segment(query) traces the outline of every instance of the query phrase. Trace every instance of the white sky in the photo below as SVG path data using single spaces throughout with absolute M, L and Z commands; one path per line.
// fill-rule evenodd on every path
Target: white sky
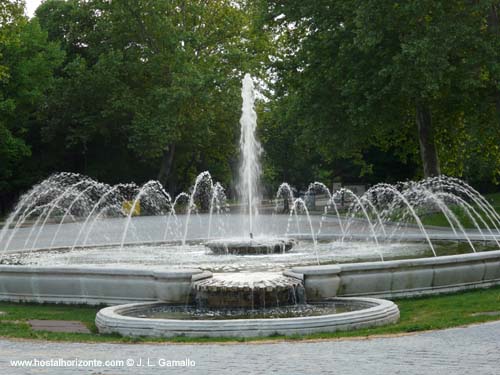
M 39 5 L 42 1 L 43 0 L 25 0 L 26 2 L 26 14 L 30 17 L 34 16 L 34 12 Z

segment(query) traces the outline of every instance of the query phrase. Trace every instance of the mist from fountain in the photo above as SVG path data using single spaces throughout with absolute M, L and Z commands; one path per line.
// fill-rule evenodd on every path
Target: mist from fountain
M 302 198 L 298 198 L 294 200 L 293 205 L 291 210 L 291 214 L 293 213 L 297 214 L 299 207 L 303 209 L 308 221 L 310 231 L 312 240 L 313 242 L 313 249 L 315 253 L 318 265 L 319 263 L 320 265 L 319 256 L 317 250 L 317 242 L 314 228 L 311 219 L 307 206 L 305 202 Z
M 31 251 L 40 248 L 60 247 L 59 243 L 66 238 L 72 238 L 68 247 L 70 251 L 101 243 L 93 239 L 96 234 L 116 228 L 119 234 L 115 242 L 118 248 L 117 258 L 133 237 L 142 243 L 145 236 L 138 236 L 141 227 L 135 228 L 136 221 L 145 215 L 161 216 L 163 225 L 159 236 L 152 235 L 155 241 L 179 241 L 187 247 L 189 254 L 190 238 L 218 238 L 223 241 L 231 238 L 231 234 L 245 222 L 246 216 L 228 213 L 224 190 L 219 182 L 213 182 L 209 172 L 203 172 L 189 193 L 180 193 L 172 203 L 170 197 L 157 182 L 151 181 L 140 187 L 132 184 L 108 186 L 78 175 L 66 174 L 51 177 L 26 194 L 31 199 L 21 199 L 19 204 L 8 219 L 11 228 L 3 228 L 2 255 L 12 243 L 15 249 Z M 266 222 L 263 238 L 298 238 L 311 241 L 310 252 L 321 263 L 325 255 L 324 250 L 316 249 L 318 241 L 331 241 L 331 249 L 353 240 L 359 241 L 361 236 L 374 245 L 366 245 L 383 260 L 385 254 L 380 253 L 381 243 L 397 243 L 405 238 L 404 232 L 414 225 L 434 256 L 439 254 L 433 241 L 444 238 L 466 242 L 472 252 L 477 251 L 477 242 L 490 241 L 498 246 L 500 234 L 498 230 L 500 223 L 485 201 L 464 183 L 441 177 L 440 182 L 430 180 L 398 185 L 378 184 L 359 197 L 345 188 L 333 193 L 324 185 L 315 183 L 309 194 L 314 190 L 325 197 L 327 203 L 318 211 L 310 212 L 308 198 L 295 198 L 291 186 L 282 183 L 275 196 L 275 208 L 272 215 L 260 215 Z M 446 234 L 431 236 L 422 222 L 423 217 L 432 212 L 442 214 L 451 227 Z M 202 206 L 206 206 L 206 216 L 202 215 L 195 223 L 187 218 L 201 211 Z M 279 206 L 292 199 L 288 212 L 284 214 L 279 213 Z M 135 217 L 135 208 L 141 205 L 141 216 Z M 467 229 L 461 220 L 469 220 L 472 229 Z M 73 228 L 75 234 L 69 237 L 66 233 L 69 228 Z M 292 229 L 290 220 L 297 222 L 297 229 Z M 306 221 L 306 227 L 301 228 L 300 223 L 303 217 Z M 205 229 L 204 235 L 199 229 L 193 229 L 193 225 Z M 124 211 L 123 202 L 129 202 L 128 209 Z M 413 229 L 412 237 L 418 239 Z M 117 222 L 112 218 L 124 218 Z M 303 255 L 298 255 L 297 263 Z M 196 231 L 190 236 L 191 229 Z
M 213 195 L 213 182 L 210 174 L 207 170 L 198 175 L 196 179 L 190 195 L 187 211 L 186 222 L 185 222 L 183 239 L 182 240 L 182 245 L 185 246 L 187 238 L 191 214 L 196 208 L 195 202 L 195 198 L 198 192 L 198 188 L 203 181 L 208 181 L 209 187 L 209 191 L 210 191 L 209 195 Z M 211 200 L 211 204 L 213 204 L 212 199 Z
M 167 216 L 164 234 L 162 238 L 163 238 L 163 241 L 167 241 L 169 232 L 170 229 L 170 234 L 173 234 L 174 230 L 174 229 L 170 227 L 170 223 L 172 219 L 173 218 L 176 225 L 176 229 L 179 230 L 181 229 L 179 227 L 180 225 L 177 219 L 176 212 L 176 207 L 180 200 L 181 202 L 184 198 L 188 203 L 190 199 L 190 195 L 184 192 L 180 192 L 175 198 L 171 206 L 171 209 Z
M 121 241 L 120 245 L 120 249 L 123 249 L 126 240 L 126 236 L 132 219 L 132 216 L 136 211 L 137 206 L 142 196 L 150 190 L 157 189 L 164 195 L 167 204 L 170 204 L 171 198 L 169 194 L 165 192 L 161 184 L 158 181 L 152 180 L 143 185 L 135 197 L 128 211 L 126 222 Z
M 396 196 L 397 199 L 393 200 L 395 205 L 399 200 L 407 207 L 408 211 L 415 221 L 419 229 L 424 236 L 434 256 L 436 256 L 436 252 L 427 232 L 424 227 L 421 220 L 416 213 L 412 205 L 408 201 L 403 194 L 399 191 L 393 186 L 388 184 L 379 184 L 367 190 L 367 195 L 370 196 L 374 193 L 378 195 L 380 193 L 384 194 L 388 193 Z
M 104 194 L 102 195 L 92 208 L 89 214 L 85 219 L 75 239 L 72 249 L 76 246 L 80 237 L 85 230 L 90 219 L 93 218 L 89 228 L 83 242 L 83 246 L 86 245 L 93 228 L 96 223 L 101 216 L 103 212 L 109 210 L 110 205 L 105 205 L 99 210 L 95 216 L 93 215 L 99 208 L 108 198 L 110 196 L 120 189 L 123 188 L 129 188 L 132 186 L 136 188 L 135 184 L 118 184 L 111 188 Z M 61 226 L 64 222 L 64 216 L 57 229 L 56 233 L 53 237 L 50 247 L 52 247 L 54 243 L 61 228 Z M 121 202 L 115 202 L 111 201 L 115 204 L 113 205 L 120 204 L 120 210 L 121 208 Z M 69 208 L 67 212 L 70 212 Z

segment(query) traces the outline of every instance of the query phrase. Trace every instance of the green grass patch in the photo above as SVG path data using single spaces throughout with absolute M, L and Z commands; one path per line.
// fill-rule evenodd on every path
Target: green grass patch
M 442 212 L 436 212 L 428 214 L 422 215 L 420 218 L 423 224 L 426 226 L 451 227 L 449 221 Z M 467 229 L 477 228 L 472 220 L 468 216 L 465 212 L 451 206 L 451 210 L 464 228 Z M 481 228 L 485 227 L 482 222 L 476 221 Z M 459 227 L 453 221 L 455 228 L 459 233 L 460 231 Z M 494 228 L 492 224 L 485 220 L 490 227 Z
M 495 225 L 491 221 L 487 214 L 482 211 L 476 204 L 470 204 L 473 208 L 480 215 L 480 219 L 472 210 L 468 213 L 463 209 L 456 205 L 448 205 L 450 210 L 455 216 L 463 227 L 467 229 L 477 228 L 476 224 L 481 228 L 486 228 L 487 224 L 491 229 L 495 229 Z M 441 211 L 437 211 L 429 213 L 417 208 L 416 210 L 417 214 L 424 225 L 429 226 L 450 227 L 450 223 L 446 217 Z M 500 213 L 500 193 L 486 195 L 485 197 L 497 213 Z M 460 230 L 457 224 L 452 220 L 457 231 L 459 232 Z M 473 217 L 476 223 L 470 218 Z M 413 222 L 411 217 L 409 222 Z M 394 221 L 398 221 L 396 217 Z M 485 234 L 489 234 L 489 232 L 485 232 Z
M 497 193 L 487 194 L 486 193 L 485 197 L 491 205 L 495 207 L 495 208 L 500 207 L 500 192 Z
M 500 315 L 493 314 L 500 311 L 500 287 L 495 287 L 488 289 L 482 289 L 462 293 L 437 296 L 395 300 L 399 307 L 401 314 L 401 320 L 396 324 L 387 326 L 347 332 L 329 333 L 323 333 L 308 335 L 278 336 L 240 339 L 226 338 L 190 338 L 181 336 L 169 339 L 135 338 L 122 337 L 118 335 L 98 334 L 93 320 L 100 307 L 45 304 L 8 303 L 0 303 L 0 311 L 6 313 L 0 315 L 0 337 L 39 339 L 61 341 L 88 342 L 178 342 L 194 343 L 217 342 L 237 342 L 271 340 L 295 340 L 352 337 L 362 337 L 387 334 L 400 334 L 404 333 L 447 328 L 496 320 L 500 320 Z M 64 333 L 33 331 L 26 321 L 32 319 L 74 320 L 83 322 L 93 332 L 89 334 L 77 333 Z
M 478 225 L 481 229 L 485 229 L 487 225 L 491 229 L 496 231 L 495 225 L 491 220 L 488 214 L 483 211 L 479 206 L 469 201 L 472 208 L 469 212 L 465 209 L 456 204 L 447 204 L 447 206 L 460 223 L 464 229 L 477 229 Z M 416 215 L 419 217 L 424 226 L 428 226 L 445 227 L 450 228 L 451 226 L 448 220 L 441 210 L 437 206 L 431 211 L 427 208 L 418 207 L 414 207 Z M 388 220 L 394 222 L 400 222 L 416 224 L 415 220 L 410 214 L 406 207 L 394 208 L 388 213 L 382 214 L 382 220 Z M 500 193 L 486 195 L 485 197 L 496 212 L 500 214 Z M 353 213 L 348 210 L 339 210 L 340 216 L 348 218 L 352 215 L 357 218 L 364 220 L 366 217 L 364 212 L 360 210 Z M 366 212 L 372 222 L 377 223 L 378 218 L 369 208 Z M 461 231 L 453 218 L 450 218 L 457 232 Z M 318 214 L 323 214 L 323 209 L 316 211 L 309 211 Z M 484 234 L 490 234 L 487 229 Z

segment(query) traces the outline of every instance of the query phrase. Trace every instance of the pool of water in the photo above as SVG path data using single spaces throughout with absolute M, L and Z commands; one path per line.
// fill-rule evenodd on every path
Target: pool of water
M 312 241 L 299 240 L 296 246 L 288 252 L 273 254 L 245 255 L 225 254 L 214 254 L 201 242 L 192 242 L 184 246 L 177 243 L 142 245 L 130 245 L 123 248 L 112 246 L 77 248 L 71 251 L 65 250 L 47 250 L 6 253 L 0 260 L 0 264 L 44 266 L 117 267 L 121 268 L 143 266 L 164 268 L 169 267 L 175 268 L 192 267 L 215 272 L 268 271 L 281 271 L 295 266 L 308 265 L 347 263 L 374 261 L 404 259 L 430 257 L 434 255 L 426 242 L 381 242 L 377 244 L 370 241 L 319 241 L 315 247 Z M 435 251 L 439 256 L 468 253 L 472 252 L 469 243 L 462 241 L 434 241 Z M 474 241 L 476 251 L 498 250 L 498 246 L 492 241 L 485 242 Z
M 240 308 L 226 309 L 202 308 L 186 305 L 162 305 L 137 311 L 128 315 L 139 318 L 158 319 L 193 320 L 216 320 L 239 319 L 274 319 L 338 314 L 362 309 L 368 307 L 360 303 L 349 303 L 337 301 L 333 301 L 314 304 L 301 304 L 269 308 L 253 309 L 246 309 Z

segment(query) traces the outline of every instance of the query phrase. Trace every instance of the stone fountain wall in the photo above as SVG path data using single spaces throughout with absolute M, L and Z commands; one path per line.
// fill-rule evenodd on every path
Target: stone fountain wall
M 284 274 L 296 277 L 304 281 L 308 301 L 314 301 L 337 296 L 370 296 L 390 298 L 446 293 L 477 288 L 483 288 L 495 285 L 500 285 L 500 250 L 488 252 L 395 261 L 358 263 L 320 266 L 296 267 Z
M 391 298 L 443 293 L 500 285 L 500 250 L 487 252 L 419 259 L 304 267 L 296 267 L 284 273 L 288 276 L 292 276 L 303 280 L 307 301 L 316 301 L 337 296 L 370 296 Z M 211 277 L 211 273 L 195 269 L 153 271 L 145 269 L 113 269 L 91 268 L 10 266 L 2 265 L 0 269 L 0 300 L 10 301 L 101 304 L 118 304 L 132 302 L 160 300 L 173 303 L 184 303 L 190 300 L 192 282 L 204 278 Z
M 119 304 L 142 301 L 163 301 L 171 303 L 189 303 L 192 282 L 211 276 L 211 272 L 203 272 L 197 269 L 168 269 L 160 271 L 156 271 L 137 269 L 122 269 L 51 267 L 0 266 L 0 300 L 20 302 L 59 303 L 72 303 L 96 305 L 101 304 Z

